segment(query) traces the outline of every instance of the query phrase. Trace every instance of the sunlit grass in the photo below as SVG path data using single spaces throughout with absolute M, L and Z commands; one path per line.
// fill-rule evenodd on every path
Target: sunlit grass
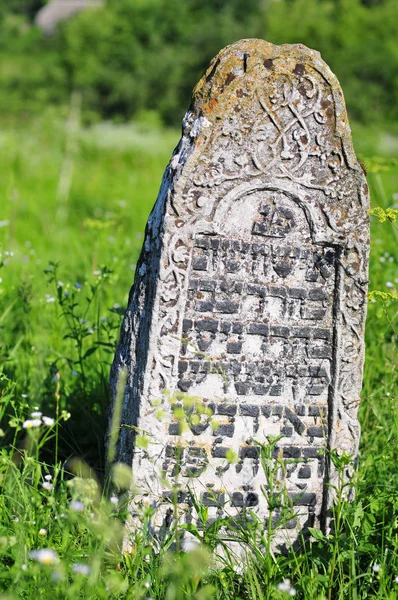
M 10 598 L 198 598 L 287 598 L 295 591 L 297 598 L 322 599 L 396 598 L 398 587 L 397 537 L 398 481 L 397 456 L 398 402 L 397 302 L 370 302 L 366 336 L 367 354 L 361 412 L 362 438 L 354 504 L 340 503 L 341 530 L 331 537 L 318 536 L 306 553 L 270 558 L 260 545 L 252 547 L 256 558 L 250 566 L 214 563 L 208 549 L 216 544 L 218 532 L 214 528 L 193 552 L 173 554 L 177 531 L 161 543 L 153 540 L 148 532 L 153 506 L 142 506 L 142 527 L 132 545 L 133 552 L 123 555 L 122 542 L 127 498 L 123 487 L 105 478 L 104 438 L 107 425 L 109 367 L 142 242 L 145 225 L 164 171 L 180 132 L 160 130 L 155 124 L 142 123 L 123 127 L 104 123 L 85 130 L 78 122 L 75 149 L 69 157 L 70 114 L 48 113 L 34 120 L 4 123 L 0 135 L 0 194 L 0 432 L 3 448 L 0 458 L 0 589 Z M 372 134 L 359 127 L 356 146 L 367 169 L 373 205 L 391 209 L 398 204 L 398 168 L 383 143 L 372 152 Z M 398 292 L 397 231 L 392 223 L 379 223 L 373 217 L 370 289 Z M 59 212 L 59 180 L 68 158 L 74 161 L 68 192 L 62 196 L 63 210 Z M 22 425 L 40 419 L 40 424 Z

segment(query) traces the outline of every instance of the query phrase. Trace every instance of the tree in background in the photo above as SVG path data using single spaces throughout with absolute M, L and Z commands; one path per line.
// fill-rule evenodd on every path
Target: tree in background
M 102 8 L 84 11 L 60 27 L 56 36 L 46 41 L 38 32 L 24 31 L 2 44 L 0 78 L 0 110 L 38 110 L 47 103 L 67 104 L 72 89 L 82 90 L 84 109 L 97 113 L 100 118 L 132 119 L 143 110 L 155 110 L 166 124 L 178 124 L 190 101 L 191 89 L 211 59 L 223 46 L 245 37 L 260 37 L 276 44 L 300 42 L 319 51 L 342 83 L 351 117 L 365 123 L 398 119 L 398 2 L 394 0 L 230 0 L 107 0 Z M 13 9 L 28 13 L 28 7 L 40 4 L 43 0 L 12 0 Z
M 47 3 L 47 0 L 4 0 L 0 3 L 1 5 L 0 10 L 3 12 L 22 14 L 26 15 L 31 21 L 39 9 Z

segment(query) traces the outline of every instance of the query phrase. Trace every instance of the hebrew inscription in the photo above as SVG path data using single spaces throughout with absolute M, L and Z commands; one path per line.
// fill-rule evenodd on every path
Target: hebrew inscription
M 244 40 L 221 51 L 195 89 L 192 107 L 184 119 L 184 135 L 166 170 L 159 196 L 148 222 L 147 231 L 112 371 L 113 390 L 121 368 L 128 369 L 118 458 L 133 464 L 134 475 L 141 492 L 157 499 L 157 524 L 163 528 L 172 496 L 181 508 L 181 519 L 196 520 L 189 493 L 194 493 L 208 506 L 211 519 L 224 516 L 235 518 L 253 509 L 266 523 L 269 514 L 259 446 L 277 438 L 275 452 L 285 466 L 280 471 L 280 484 L 286 488 L 294 515 L 279 535 L 279 544 L 294 542 L 302 527 L 326 525 L 334 473 L 327 456 L 331 448 L 356 455 L 359 438 L 357 412 L 362 374 L 368 254 L 368 191 L 364 174 L 353 153 L 348 124 L 339 84 L 317 53 L 299 45 L 277 47 L 259 40 Z M 148 434 L 151 443 L 147 449 L 135 447 L 136 432 Z M 186 426 L 181 426 L 181 414 L 185 414 Z

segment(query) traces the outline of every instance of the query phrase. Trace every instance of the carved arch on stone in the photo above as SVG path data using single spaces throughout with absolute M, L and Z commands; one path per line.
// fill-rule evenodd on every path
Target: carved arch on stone
M 195 227 L 195 233 L 201 233 L 214 234 L 218 233 L 213 226 L 213 222 L 224 222 L 226 214 L 232 202 L 238 202 L 244 195 L 259 191 L 271 191 L 283 193 L 298 205 L 305 215 L 311 234 L 313 244 L 332 245 L 338 244 L 342 248 L 341 239 L 336 240 L 334 232 L 328 225 L 319 207 L 315 198 L 312 199 L 308 192 L 304 193 L 296 187 L 298 186 L 289 180 L 284 181 L 279 180 L 277 184 L 259 180 L 253 180 L 239 185 L 229 192 L 217 202 L 215 202 L 209 215 L 211 222 L 206 219 L 198 220 Z M 329 230 L 329 236 L 325 235 L 325 230 Z

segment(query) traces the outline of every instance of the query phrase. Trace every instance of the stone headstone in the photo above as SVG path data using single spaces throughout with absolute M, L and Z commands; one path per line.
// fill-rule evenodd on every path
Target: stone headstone
M 335 472 L 323 453 L 324 447 L 356 455 L 360 434 L 357 412 L 362 380 L 368 258 L 368 188 L 362 168 L 355 157 L 342 93 L 337 80 L 318 53 L 301 45 L 275 46 L 262 40 L 243 40 L 220 51 L 194 90 L 192 106 L 183 120 L 183 136 L 165 172 L 159 195 L 148 221 L 145 240 L 129 302 L 112 371 L 113 390 L 122 367 L 128 368 L 118 458 L 132 465 L 135 482 L 141 491 L 165 506 L 170 498 L 170 482 L 182 488 L 176 500 L 189 508 L 188 486 L 209 508 L 209 517 L 238 514 L 248 507 L 267 520 L 268 506 L 262 490 L 266 484 L 256 442 L 267 443 L 268 436 L 281 436 L 275 451 L 286 460 L 285 484 L 297 514 L 284 533 L 292 541 L 301 527 L 324 526 Z M 149 437 L 149 447 L 136 446 L 136 435 Z M 187 423 L 183 430 L 180 417 L 185 410 Z

